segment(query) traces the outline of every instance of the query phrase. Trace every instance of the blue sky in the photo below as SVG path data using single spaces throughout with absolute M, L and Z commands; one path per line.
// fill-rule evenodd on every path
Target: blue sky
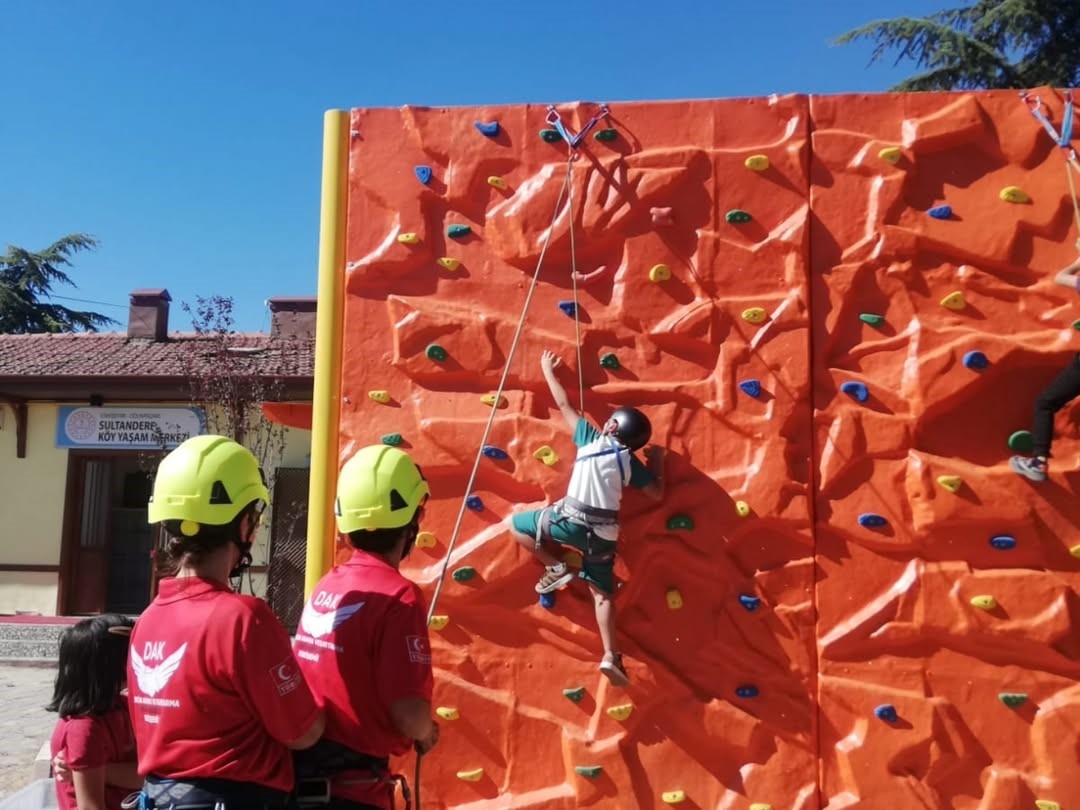
M 514 0 L 447 3 L 347 0 L 286 3 L 274 0 L 35 2 L 5 4 L 0 69 L 5 111 L 0 123 L 0 243 L 39 249 L 66 232 L 86 231 L 101 239 L 100 249 L 80 257 L 73 273 L 79 290 L 57 289 L 58 294 L 103 304 L 59 303 L 98 310 L 124 321 L 129 290 L 164 285 L 173 294 L 172 328 L 190 327 L 178 304 L 199 294 L 233 296 L 239 329 L 268 329 L 267 297 L 315 294 L 322 113 L 329 108 L 726 97 L 792 92 L 827 93 L 881 91 L 911 71 L 886 64 L 867 68 L 869 44 L 834 48 L 832 37 L 877 16 L 919 16 L 954 5 L 926 0 L 897 0 L 886 7 L 851 0 L 734 2 L 730 0 L 614 0 L 561 3 Z

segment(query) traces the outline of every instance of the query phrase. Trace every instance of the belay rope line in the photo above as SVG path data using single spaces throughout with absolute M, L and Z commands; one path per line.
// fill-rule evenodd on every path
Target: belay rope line
M 1064 151 L 1066 177 L 1068 182 L 1078 236 L 1076 245 L 1080 250 L 1080 201 L 1073 172 L 1080 176 L 1080 161 L 1071 145 L 1075 113 L 1072 90 L 1066 90 L 1065 100 L 1060 133 L 1053 125 L 1043 110 L 1042 98 L 1036 97 L 1032 100 L 1028 93 L 1022 92 L 1020 96 L 1032 115 L 1044 128 L 1058 147 Z

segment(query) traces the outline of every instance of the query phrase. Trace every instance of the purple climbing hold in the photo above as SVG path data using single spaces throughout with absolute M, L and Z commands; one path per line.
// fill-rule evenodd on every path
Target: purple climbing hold
M 930 208 L 927 213 L 934 218 L 943 220 L 951 218 L 952 214 L 951 206 L 944 204 L 946 205 L 941 205 Z
M 430 166 L 422 165 L 414 166 L 414 172 L 417 178 L 422 184 L 427 185 L 429 184 L 432 178 L 432 170 Z
M 849 381 L 843 383 L 840 387 L 841 392 L 847 394 L 859 402 L 864 403 L 869 399 L 869 392 L 867 386 L 863 383 L 855 381 Z
M 989 361 L 986 355 L 980 351 L 969 351 L 962 358 L 963 365 L 969 369 L 976 370 L 982 370 L 988 367 Z
M 499 134 L 500 128 L 498 122 L 484 123 L 486 122 L 476 121 L 475 124 L 476 129 L 482 134 L 488 137 L 494 137 Z
M 543 593 L 539 595 L 539 604 L 544 608 L 550 610 L 555 607 L 557 595 L 555 591 L 547 593 Z
M 482 454 L 487 457 L 494 460 L 505 460 L 509 458 L 509 456 L 505 451 L 500 448 L 489 445 L 485 445 L 482 449 Z
M 750 397 L 757 398 L 761 395 L 762 390 L 760 381 L 756 379 L 749 379 L 743 381 L 738 384 L 740 389 Z
M 865 528 L 878 528 L 887 525 L 888 521 L 884 516 L 874 513 L 862 513 L 858 519 L 858 523 Z
M 880 719 L 889 723 L 895 723 L 898 719 L 898 715 L 895 707 L 890 704 L 883 704 L 876 707 L 874 710 L 875 715 Z
M 466 498 L 466 505 L 468 509 L 478 512 L 483 511 L 484 507 L 482 500 L 479 496 L 473 495 Z
M 576 308 L 574 301 L 559 301 L 558 306 L 567 316 L 574 317 Z
M 760 604 L 760 598 L 752 595 L 745 594 L 741 594 L 737 597 L 740 603 L 749 613 L 755 611 Z

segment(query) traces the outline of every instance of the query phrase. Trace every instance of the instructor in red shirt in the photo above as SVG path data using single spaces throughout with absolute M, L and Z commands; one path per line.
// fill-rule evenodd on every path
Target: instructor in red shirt
M 387 810 L 394 806 L 394 781 L 389 772 L 389 757 L 404 755 L 411 747 L 424 754 L 436 744 L 440 732 L 431 712 L 433 680 L 424 601 L 419 587 L 399 573 L 399 565 L 412 549 L 430 488 L 417 465 L 400 449 L 381 445 L 365 447 L 346 462 L 339 475 L 336 504 L 337 526 L 355 549 L 349 561 L 330 570 L 318 583 L 304 609 L 295 641 L 295 651 L 305 678 L 326 714 L 325 740 L 309 753 L 311 759 L 337 763 L 323 772 L 331 810 Z
M 250 547 L 262 511 L 269 499 L 256 458 L 239 444 L 221 436 L 197 436 L 181 444 L 160 462 L 149 507 L 149 522 L 162 523 L 169 537 L 165 554 L 176 575 L 161 582 L 157 597 L 139 619 L 132 634 L 128 668 L 129 706 L 138 755 L 139 773 L 145 777 L 144 806 L 169 807 L 224 806 L 228 810 L 285 809 L 295 782 L 291 750 L 311 747 L 323 733 L 324 717 L 302 677 L 285 630 L 264 601 L 232 592 L 228 579 L 250 561 Z

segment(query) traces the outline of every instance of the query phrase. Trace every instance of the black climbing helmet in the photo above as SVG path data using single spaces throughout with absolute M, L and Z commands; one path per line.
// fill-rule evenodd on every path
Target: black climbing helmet
M 641 411 L 631 407 L 621 407 L 613 411 L 609 419 L 615 421 L 617 426 L 613 433 L 619 441 L 633 451 L 640 449 L 650 440 L 652 428 L 649 420 Z

